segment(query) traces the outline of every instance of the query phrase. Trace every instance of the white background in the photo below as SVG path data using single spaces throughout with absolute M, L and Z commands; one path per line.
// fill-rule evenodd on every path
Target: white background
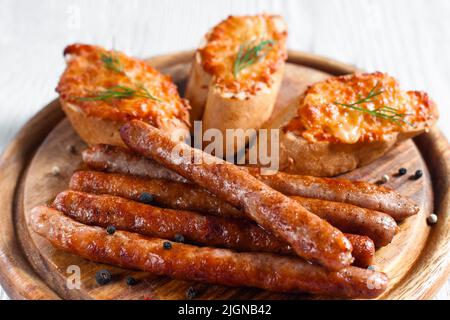
M 450 98 L 450 1 L 442 0 L 267 0 L 256 1 L 237 0 L 103 1 L 63 1 L 59 0 L 49 1 L 0 0 L 0 151 L 24 123 L 43 106 L 56 97 L 54 89 L 64 66 L 62 51 L 67 44 L 78 41 L 115 48 L 137 57 L 147 57 L 196 47 L 202 35 L 212 26 L 230 14 L 249 14 L 263 12 L 283 14 L 289 26 L 289 48 L 327 56 L 356 65 L 369 71 L 379 70 L 387 72 L 398 78 L 406 89 L 426 90 L 439 103 L 441 116 L 439 126 L 450 137 L 450 109 L 446 106 Z M 448 283 L 436 297 L 443 299 L 450 299 L 450 287 Z M 0 297 L 6 297 L 0 288 Z

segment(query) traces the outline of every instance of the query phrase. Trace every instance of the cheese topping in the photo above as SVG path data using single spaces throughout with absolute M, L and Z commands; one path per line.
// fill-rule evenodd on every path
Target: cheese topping
M 419 126 L 428 126 L 427 122 L 437 118 L 435 106 L 426 93 L 413 91 L 406 92 L 401 90 L 397 81 L 392 76 L 377 72 L 369 74 L 356 74 L 331 78 L 310 86 L 300 100 L 297 117 L 293 118 L 285 127 L 284 130 L 294 132 L 310 142 L 326 141 L 331 142 L 352 144 L 358 142 L 368 142 L 385 140 L 390 134 L 414 130 Z M 379 93 L 366 101 L 358 104 L 372 93 Z M 374 115 L 374 111 L 379 115 Z
M 67 62 L 67 66 L 56 89 L 62 99 L 77 106 L 89 116 L 118 121 L 125 121 L 133 119 L 139 119 L 150 123 L 158 127 L 164 126 L 167 122 L 178 119 L 188 125 L 188 104 L 179 95 L 176 87 L 171 81 L 170 77 L 163 75 L 142 61 L 128 57 L 120 52 L 106 50 L 96 46 L 75 44 L 67 47 L 64 52 Z M 130 89 L 138 93 L 125 98 L 111 98 L 99 99 L 106 91 L 123 91 L 123 88 Z
M 213 76 L 214 89 L 227 98 L 245 99 L 258 92 L 271 89 L 272 81 L 272 75 L 282 67 L 287 57 L 286 45 L 287 29 L 286 25 L 280 16 L 259 15 L 255 16 L 231 16 L 214 27 L 206 36 L 206 45 L 198 50 L 203 68 L 207 72 Z M 261 51 L 256 62 L 245 67 L 237 75 L 233 71 L 235 62 L 240 48 L 248 48 L 257 45 L 264 41 L 271 41 L 271 43 Z

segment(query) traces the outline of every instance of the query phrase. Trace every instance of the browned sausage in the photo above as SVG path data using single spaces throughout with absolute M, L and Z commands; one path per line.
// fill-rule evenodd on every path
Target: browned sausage
M 56 209 L 83 223 L 105 227 L 112 225 L 119 229 L 138 233 L 154 237 L 169 239 L 174 239 L 176 234 L 181 234 L 188 242 L 235 249 L 242 251 L 259 251 L 281 253 L 291 253 L 290 247 L 277 239 L 272 235 L 252 222 L 242 219 L 227 218 L 205 215 L 189 211 L 166 209 L 143 204 L 115 196 L 107 195 L 95 195 L 74 191 L 60 192 L 52 204 Z
M 350 243 L 341 232 L 322 219 L 302 207 L 299 203 L 272 189 L 240 168 L 197 149 L 192 148 L 184 143 L 175 141 L 158 129 L 142 121 L 134 120 L 122 126 L 120 130 L 121 137 L 126 145 L 137 153 L 150 158 L 215 194 L 220 198 L 239 208 L 251 219 L 289 244 L 298 255 L 312 262 L 316 262 L 334 270 L 338 270 L 349 265 L 353 259 L 351 254 L 352 248 Z
M 81 171 L 73 173 L 69 185 L 71 189 L 90 193 L 115 195 L 139 201 L 143 193 L 148 193 L 152 195 L 155 203 L 161 206 L 174 209 L 195 211 L 213 214 L 225 217 L 231 217 L 244 218 L 243 213 L 226 202 L 218 198 L 206 190 L 192 184 L 189 184 L 160 179 L 147 179 L 136 176 L 90 171 Z
M 382 247 L 387 245 L 391 242 L 398 230 L 397 222 L 389 215 L 384 213 L 368 209 L 362 208 L 349 204 L 329 201 L 318 199 L 298 197 L 291 197 L 299 202 L 308 210 L 314 213 L 334 226 L 344 232 L 357 234 L 367 236 L 372 239 L 377 247 Z
M 325 200 L 347 203 L 369 209 L 380 211 L 391 215 L 395 220 L 400 221 L 419 212 L 419 207 L 410 199 L 402 196 L 397 192 L 382 186 L 365 182 L 334 178 L 321 178 L 309 176 L 299 176 L 280 172 L 274 175 L 261 175 L 258 168 L 246 168 L 253 175 L 271 187 L 287 195 L 294 196 L 301 196 L 309 198 L 317 198 Z
M 239 253 L 226 249 L 209 248 L 171 242 L 171 249 L 165 249 L 164 243 L 168 240 L 152 238 L 124 231 L 117 231 L 111 235 L 106 235 L 103 228 L 83 225 L 48 207 L 41 206 L 33 209 L 30 216 L 30 225 L 34 231 L 46 238 L 57 248 L 97 262 L 110 264 L 121 267 L 140 270 L 179 279 L 205 282 L 231 286 L 248 286 L 280 292 L 306 292 L 352 298 L 373 298 L 378 296 L 386 289 L 388 281 L 387 276 L 383 273 L 355 267 L 348 267 L 336 272 L 309 263 L 299 258 L 265 253 Z
M 185 178 L 153 161 L 138 155 L 124 148 L 102 144 L 89 147 L 82 152 L 83 161 L 89 168 L 100 171 L 113 172 L 142 176 L 146 176 L 157 179 L 164 179 L 181 182 L 188 182 Z
M 149 236 L 174 240 L 177 234 L 182 235 L 188 242 L 233 249 L 240 251 L 254 251 L 293 254 L 291 248 L 257 225 L 246 220 L 231 218 L 227 219 L 213 216 L 205 216 L 194 212 L 159 208 L 110 195 L 94 195 L 73 191 L 66 191 L 59 194 L 53 202 L 55 208 L 76 220 L 85 224 L 95 225 L 105 227 L 112 225 L 119 229 L 138 233 Z M 345 234 L 353 246 L 354 265 L 361 267 L 368 267 L 372 262 L 375 249 L 371 239 L 364 236 Z
M 352 204 L 360 207 L 383 212 L 392 216 L 395 220 L 400 221 L 409 216 L 416 214 L 420 208 L 409 199 L 401 196 L 398 192 L 379 185 L 363 182 L 334 178 L 322 178 L 288 174 L 280 172 L 272 175 L 261 175 L 258 168 L 246 168 L 248 172 L 274 189 L 291 196 L 299 196 Z M 91 169 L 137 175 L 152 178 L 170 179 L 174 181 L 186 182 L 185 178 L 149 159 L 144 158 L 123 148 L 103 145 L 97 145 L 83 151 L 83 160 Z
M 351 243 L 353 247 L 352 256 L 353 254 L 354 260 L 353 265 L 359 267 L 366 268 L 372 264 L 375 253 L 375 245 L 373 241 L 369 237 L 360 235 L 350 234 L 345 233 L 345 235 Z
M 109 173 L 80 171 L 73 174 L 70 183 L 70 189 L 91 193 L 115 195 L 131 199 L 139 202 L 142 194 L 147 193 L 153 195 L 155 203 L 161 206 L 175 209 L 195 211 L 226 217 L 244 218 L 245 216 L 242 212 L 203 189 L 195 185 L 159 179 L 148 179 L 135 176 Z M 308 210 L 324 219 L 342 231 L 367 236 L 372 239 L 377 247 L 385 246 L 390 243 L 397 230 L 397 226 L 394 219 L 386 214 L 346 204 L 316 199 L 297 197 L 292 197 Z

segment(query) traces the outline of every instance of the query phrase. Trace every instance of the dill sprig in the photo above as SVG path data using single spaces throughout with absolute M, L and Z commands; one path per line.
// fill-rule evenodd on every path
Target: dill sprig
M 161 102 L 161 100 L 152 95 L 143 85 L 140 85 L 138 89 L 135 89 L 121 85 L 117 85 L 107 89 L 98 93 L 92 97 L 83 97 L 78 100 L 85 101 L 106 101 L 114 99 L 121 99 L 142 98 L 146 98 L 157 101 Z
M 100 59 L 101 57 L 101 60 L 104 64 L 106 68 L 112 71 L 120 73 L 124 70 L 123 66 L 118 58 L 113 56 L 112 54 L 101 54 Z
M 369 114 L 378 118 L 384 119 L 395 123 L 400 125 L 404 123 L 410 125 L 412 124 L 403 119 L 410 114 L 399 113 L 395 108 L 385 106 L 372 110 L 367 109 L 357 106 L 363 104 L 373 102 L 374 98 L 384 93 L 384 90 L 378 89 L 379 83 L 377 82 L 376 84 L 365 97 L 361 97 L 355 102 L 349 104 L 337 102 L 333 102 L 337 105 L 341 106 L 362 112 Z
M 274 44 L 274 40 L 263 40 L 259 44 L 252 46 L 249 43 L 241 44 L 235 60 L 233 66 L 233 74 L 235 78 L 236 78 L 240 71 L 257 62 L 263 55 L 259 54 L 269 46 Z

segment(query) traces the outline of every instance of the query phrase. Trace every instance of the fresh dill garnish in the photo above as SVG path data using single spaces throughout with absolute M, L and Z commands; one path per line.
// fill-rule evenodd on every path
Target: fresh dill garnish
M 146 98 L 157 101 L 161 102 L 161 100 L 152 95 L 143 85 L 140 85 L 138 89 L 135 89 L 121 85 L 117 85 L 107 89 L 98 93 L 92 97 L 83 97 L 78 100 L 85 101 L 106 101 L 114 99 L 121 99 L 142 98 Z
M 333 102 L 337 105 L 341 106 L 362 112 L 369 114 L 373 116 L 393 122 L 400 125 L 403 123 L 410 125 L 413 125 L 403 119 L 408 115 L 410 114 L 399 113 L 395 108 L 385 106 L 377 109 L 371 110 L 361 107 L 357 106 L 365 103 L 369 103 L 375 101 L 372 99 L 384 93 L 384 90 L 378 89 L 379 83 L 377 82 L 376 84 L 365 97 L 361 97 L 355 102 L 349 104 L 337 102 Z
M 269 46 L 275 43 L 273 40 L 263 40 L 259 44 L 252 46 L 249 43 L 241 44 L 233 65 L 233 74 L 235 78 L 236 78 L 240 71 L 257 62 L 263 55 L 259 54 Z
M 100 59 L 101 57 L 101 60 L 104 64 L 106 68 L 112 71 L 120 73 L 123 72 L 123 66 L 120 62 L 118 58 L 113 56 L 112 54 L 101 54 Z

